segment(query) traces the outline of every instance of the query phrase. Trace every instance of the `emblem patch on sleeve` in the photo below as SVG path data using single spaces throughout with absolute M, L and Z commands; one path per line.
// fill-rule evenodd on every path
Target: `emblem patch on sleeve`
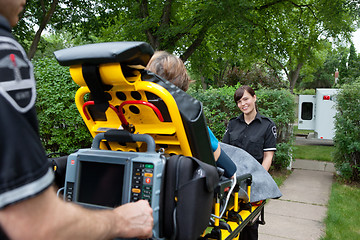
M 272 132 L 275 138 L 277 138 L 277 133 L 276 126 L 273 126 L 272 128 Z
M 11 38 L 5 37 L 0 37 L 0 94 L 18 111 L 22 113 L 26 112 L 33 107 L 35 103 L 36 93 L 35 81 L 33 74 L 33 67 L 31 63 L 28 59 L 21 45 Z

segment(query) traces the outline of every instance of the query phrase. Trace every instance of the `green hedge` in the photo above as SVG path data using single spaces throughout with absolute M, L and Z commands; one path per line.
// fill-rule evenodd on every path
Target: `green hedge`
M 260 113 L 271 118 L 276 124 L 278 133 L 277 142 L 277 150 L 273 163 L 273 167 L 276 169 L 283 169 L 289 166 L 292 156 L 293 135 L 292 130 L 292 124 L 295 120 L 295 100 L 293 95 L 288 90 L 282 89 L 278 90 L 268 89 L 256 89 L 257 101 L 257 105 Z M 235 91 L 240 85 L 235 86 L 227 86 L 220 88 L 210 88 L 207 90 L 197 89 L 191 88 L 188 93 L 203 103 L 205 116 L 206 116 L 209 126 L 212 130 L 217 138 L 221 140 L 223 135 L 225 132 L 228 121 L 232 118 L 237 116 L 241 113 L 240 111 L 234 102 L 233 97 Z
M 37 82 L 37 108 L 39 120 L 41 140 L 47 152 L 62 152 L 68 154 L 80 148 L 86 148 L 90 146 L 92 138 L 81 117 L 76 108 L 74 97 L 78 87 L 72 80 L 70 76 L 68 67 L 61 67 L 54 58 L 42 58 L 34 62 L 35 74 Z M 280 90 L 260 89 L 256 91 L 258 101 L 257 104 L 260 112 L 269 117 L 274 121 L 278 128 L 277 151 L 275 157 L 273 166 L 279 169 L 287 167 L 291 159 L 292 145 L 292 129 L 291 125 L 294 121 L 295 116 L 294 109 L 294 98 L 288 90 Z M 205 91 L 201 89 L 190 89 L 189 92 L 192 96 L 203 102 L 204 112 L 209 126 L 220 141 L 226 129 L 226 127 L 230 118 L 238 116 L 240 112 L 233 101 L 233 94 L 238 86 L 230 87 L 226 86 L 221 88 L 211 88 Z
M 34 71 L 37 84 L 37 101 L 36 105 L 38 114 L 41 139 L 47 153 L 60 152 L 67 154 L 72 152 L 80 148 L 90 147 L 92 138 L 81 117 L 75 105 L 75 94 L 78 87 L 72 80 L 69 73 L 69 68 L 60 66 L 54 58 L 42 58 L 34 62 Z
M 337 113 L 335 119 L 335 154 L 334 159 L 337 169 L 345 180 L 359 182 L 360 178 L 359 174 L 360 168 L 360 79 L 354 82 L 354 83 L 343 85 L 337 95 L 336 100 Z

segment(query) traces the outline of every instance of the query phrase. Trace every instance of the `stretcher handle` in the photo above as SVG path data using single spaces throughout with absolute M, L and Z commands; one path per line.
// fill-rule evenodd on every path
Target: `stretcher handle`
M 164 119 L 160 111 L 154 104 L 147 102 L 139 100 L 137 101 L 126 101 L 121 104 L 117 110 L 117 108 L 110 104 L 109 105 L 110 108 L 116 113 L 120 120 L 124 129 L 130 130 L 129 129 L 129 124 L 124 115 L 122 110 L 124 105 L 129 104 L 139 104 L 144 105 L 149 107 L 154 111 L 161 122 L 164 122 Z M 96 104 L 95 103 L 94 101 L 88 101 L 83 104 L 82 109 L 84 114 L 88 121 L 89 119 L 90 121 L 90 117 L 87 111 L 86 110 L 87 106 L 92 105 Z
M 236 176 L 237 180 L 238 184 L 239 183 L 244 180 L 248 179 L 248 182 L 246 182 L 251 184 L 252 182 L 252 175 L 251 173 L 247 173 L 245 174 L 241 174 L 243 175 Z
M 86 112 L 86 107 L 90 105 L 95 105 L 95 102 L 93 101 L 88 101 L 84 103 L 82 107 L 83 112 L 85 116 L 88 119 L 86 120 L 90 120 L 90 117 L 87 111 Z M 117 110 L 113 105 L 109 104 L 109 107 L 120 117 Z
M 163 117 L 159 109 L 153 104 L 149 102 L 138 100 L 134 101 L 126 101 L 122 102 L 118 108 L 118 114 L 122 123 L 126 125 L 128 125 L 128 124 L 127 120 L 126 120 L 122 110 L 124 105 L 131 104 L 137 104 L 144 105 L 149 107 L 154 111 L 161 122 L 165 122 L 164 121 Z
M 156 145 L 154 140 L 150 135 L 144 134 L 136 134 L 128 133 L 130 132 L 123 130 L 111 129 L 107 131 L 106 132 L 97 134 L 93 140 L 91 148 L 92 149 L 100 150 L 100 142 L 105 139 L 106 140 L 110 142 L 146 142 L 147 144 L 147 152 L 153 153 L 156 152 L 155 149 Z
M 250 203 L 251 195 L 251 191 L 252 179 L 252 175 L 249 173 L 244 174 L 239 176 L 237 176 L 237 180 L 239 184 L 240 182 L 246 180 L 247 189 L 246 190 L 249 198 L 248 200 Z M 238 192 L 240 190 L 240 186 L 238 185 L 236 189 L 234 190 Z

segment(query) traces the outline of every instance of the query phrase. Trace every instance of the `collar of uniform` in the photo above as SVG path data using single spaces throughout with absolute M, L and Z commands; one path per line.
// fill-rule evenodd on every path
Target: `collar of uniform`
M 261 115 L 259 113 L 258 111 L 254 119 L 255 120 L 259 120 L 261 124 L 262 120 Z M 244 113 L 241 113 L 237 119 L 243 122 L 245 122 L 244 117 Z
M 11 27 L 7 19 L 1 15 L 0 16 L 0 28 L 2 28 L 10 32 L 11 32 Z

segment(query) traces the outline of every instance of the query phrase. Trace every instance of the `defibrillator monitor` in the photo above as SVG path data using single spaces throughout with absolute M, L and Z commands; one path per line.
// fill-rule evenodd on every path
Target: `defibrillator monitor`
M 160 192 L 163 161 L 159 154 L 152 154 L 142 153 L 140 157 L 137 153 L 96 150 L 86 150 L 82 149 L 68 157 L 65 185 L 65 200 L 75 202 L 88 207 L 101 208 L 114 208 L 128 202 L 133 202 L 142 199 L 147 200 L 151 203 L 158 198 Z
M 125 174 L 125 168 L 129 167 L 125 164 L 119 164 L 104 162 L 83 161 L 79 160 L 77 186 L 78 190 L 77 197 L 76 201 L 80 203 L 113 208 L 127 202 L 123 197 L 127 193 L 123 193 L 124 188 L 124 182 L 126 181 Z M 119 159 L 119 161 L 124 162 L 124 159 Z
M 159 236 L 159 225 L 160 195 L 164 164 L 164 156 L 160 153 L 154 151 L 148 152 L 126 152 L 95 149 L 82 149 L 68 156 L 66 172 L 64 200 L 71 201 L 88 208 L 114 208 L 123 204 L 136 201 L 143 199 L 148 201 L 153 210 L 154 224 L 154 236 Z

